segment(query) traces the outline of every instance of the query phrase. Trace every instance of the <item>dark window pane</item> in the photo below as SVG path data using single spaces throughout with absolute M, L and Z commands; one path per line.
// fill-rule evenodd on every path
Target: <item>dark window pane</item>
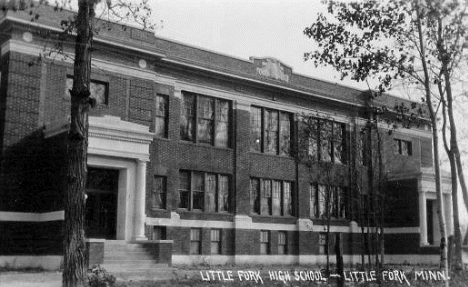
M 107 105 L 108 103 L 108 83 L 99 81 L 91 80 L 90 83 L 90 97 L 96 100 L 96 103 L 99 104 Z M 69 90 L 73 89 L 73 76 L 67 76 L 66 83 L 65 99 L 70 99 L 70 95 Z
M 291 137 L 291 117 L 289 113 L 280 112 L 280 154 L 283 155 L 290 155 Z
M 229 211 L 229 180 L 228 176 L 220 175 L 219 178 L 219 211 Z
M 277 154 L 278 150 L 278 113 L 277 111 L 269 110 L 265 110 L 265 153 L 276 154 Z
M 272 198 L 272 215 L 279 216 L 281 215 L 281 182 L 279 181 L 273 180 L 272 183 Z
M 221 100 L 217 100 L 217 108 L 216 119 L 217 123 L 216 126 L 215 145 L 218 146 L 224 147 L 228 147 L 229 143 L 229 136 L 228 138 L 229 130 L 229 102 L 227 101 Z
M 339 163 L 345 163 L 344 151 L 345 151 L 343 142 L 344 138 L 344 125 L 340 123 L 333 123 L 333 150 L 334 162 Z
M 320 146 L 321 144 L 320 152 L 321 160 L 325 162 L 330 162 L 332 158 L 332 143 L 333 139 L 332 128 L 332 124 L 330 121 L 324 120 L 322 122 L 321 120 L 320 131 Z
M 202 143 L 206 143 L 211 144 L 213 138 L 214 116 L 214 99 L 200 96 L 198 98 L 198 141 Z
M 260 212 L 260 183 L 259 179 L 251 179 L 250 182 L 250 186 L 251 212 L 254 213 L 259 214 Z
M 283 215 L 288 216 L 288 215 L 292 215 L 292 201 L 291 188 L 291 184 L 292 183 L 284 181 L 286 182 L 283 182 Z
M 204 186 L 204 177 L 203 173 L 194 172 L 193 175 L 193 196 L 192 194 L 193 200 L 193 209 L 203 210 L 204 208 L 204 193 L 205 189 Z
M 250 125 L 251 129 L 251 133 L 250 138 L 251 142 L 250 147 L 251 145 L 251 150 L 260 152 L 261 151 L 262 139 L 261 141 L 262 135 L 261 137 L 262 124 L 261 126 L 262 121 L 261 110 L 260 108 L 252 107 L 251 110 Z
M 215 212 L 216 210 L 217 199 L 216 196 L 216 191 L 217 187 L 216 176 L 215 174 L 207 174 L 206 177 L 206 186 L 207 198 L 206 211 L 211 212 Z
M 157 95 L 156 97 L 156 101 L 155 122 L 155 135 L 159 137 L 166 137 L 167 135 L 167 97 L 166 97 L 162 95 Z
M 166 208 L 166 184 L 165 177 L 159 176 L 155 176 L 153 181 L 152 198 L 152 204 L 153 208 L 158 209 L 162 209 Z
M 178 207 L 181 208 L 189 208 L 190 188 L 190 173 L 186 171 L 180 171 L 179 176 L 179 202 Z
M 181 108 L 180 131 L 180 135 L 182 140 L 187 140 L 191 141 L 194 140 L 194 130 L 195 124 L 194 126 L 195 116 L 195 99 L 194 95 L 188 94 L 183 94 L 182 97 Z

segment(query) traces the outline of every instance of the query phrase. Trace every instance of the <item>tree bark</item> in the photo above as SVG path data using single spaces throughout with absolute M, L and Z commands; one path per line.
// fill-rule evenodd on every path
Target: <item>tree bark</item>
M 88 123 L 89 99 L 89 88 L 91 68 L 91 51 L 96 0 L 80 0 L 76 24 L 77 33 L 75 46 L 74 77 L 73 87 L 70 92 L 71 96 L 71 110 L 70 129 L 68 135 L 67 153 L 68 157 L 68 169 L 67 176 L 68 184 L 65 201 L 64 238 L 64 267 L 62 279 L 64 287 L 86 286 L 85 245 L 84 223 L 85 215 L 85 199 L 87 172 Z
M 443 269 L 448 275 L 447 252 L 445 241 L 447 237 L 446 234 L 446 228 L 445 217 L 443 211 L 441 180 L 439 162 L 438 133 L 436 114 L 432 105 L 432 100 L 430 86 L 429 68 L 427 66 L 426 54 L 421 21 L 421 13 L 419 4 L 416 0 L 414 3 L 416 12 L 416 22 L 419 40 L 419 48 L 422 67 L 423 65 L 425 95 L 426 103 L 428 108 L 432 126 L 432 130 L 434 150 L 434 162 L 435 182 L 437 202 L 437 212 L 439 221 L 439 225 L 441 237 L 440 252 L 441 257 L 440 262 L 441 269 Z M 445 279 L 445 285 L 449 287 L 449 281 Z
M 454 242 L 455 246 L 454 255 L 451 261 L 451 265 L 455 270 L 459 270 L 463 268 L 462 259 L 462 238 L 460 226 L 458 203 L 458 191 L 457 170 L 456 166 L 455 157 L 452 150 L 449 146 L 446 134 L 447 124 L 447 108 L 441 83 L 439 81 L 438 85 L 439 93 L 441 97 L 443 105 L 442 104 L 443 110 L 442 109 L 443 120 L 442 135 L 443 139 L 444 147 L 449 159 L 451 174 L 452 196 L 452 202 L 454 226 Z

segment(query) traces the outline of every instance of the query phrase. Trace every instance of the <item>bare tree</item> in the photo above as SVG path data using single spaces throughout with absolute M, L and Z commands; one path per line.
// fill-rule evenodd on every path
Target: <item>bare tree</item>
M 94 100 L 90 96 L 90 82 L 93 40 L 95 33 L 99 30 L 96 26 L 96 21 L 104 17 L 115 22 L 132 22 L 138 24 L 143 28 L 153 29 L 154 27 L 150 18 L 151 10 L 148 4 L 148 0 L 144 0 L 137 3 L 127 0 L 106 0 L 101 7 L 97 6 L 102 0 L 77 0 L 78 11 L 72 19 L 65 19 L 56 26 L 63 26 L 63 32 L 60 38 L 62 40 L 68 37 L 75 37 L 75 47 L 73 71 L 73 86 L 70 92 L 71 97 L 70 126 L 67 145 L 68 165 L 67 180 L 68 184 L 64 202 L 65 215 L 64 224 L 64 258 L 63 287 L 86 286 L 85 243 L 84 223 L 85 215 L 85 199 L 87 175 L 88 119 L 88 111 L 94 104 Z M 0 3 L 3 11 L 22 11 L 27 10 L 31 16 L 31 22 L 40 21 L 41 13 L 41 6 L 53 5 L 59 14 L 65 8 L 71 9 L 76 1 L 66 0 L 55 0 L 52 4 L 45 0 L 36 1 L 30 0 L 13 0 Z M 64 52 L 60 49 L 59 54 Z
M 305 58 L 312 60 L 318 65 L 331 65 L 339 71 L 342 77 L 350 77 L 358 82 L 373 78 L 378 79 L 380 84 L 376 89 L 383 91 L 391 87 L 394 80 L 400 78 L 405 79 L 422 88 L 424 101 L 428 111 L 433 131 L 434 165 L 439 222 L 443 243 L 446 239 L 445 219 L 442 210 L 442 192 L 440 186 L 440 177 L 438 143 L 437 103 L 441 97 L 434 87 L 440 82 L 443 87 L 442 91 L 447 94 L 447 111 L 450 110 L 448 93 L 451 93 L 452 76 L 458 65 L 466 56 L 467 40 L 466 1 L 405 1 L 401 0 L 377 1 L 368 0 L 359 2 L 340 2 L 330 1 L 328 7 L 329 15 L 322 13 L 312 25 L 305 29 L 304 33 L 318 42 L 319 50 L 305 54 Z M 450 121 L 451 147 L 456 161 L 457 173 L 462 189 L 465 205 L 468 206 L 467 193 L 464 181 L 461 161 L 456 159 L 460 154 L 457 146 L 456 123 L 454 118 Z M 441 264 L 447 267 L 445 246 L 441 244 Z

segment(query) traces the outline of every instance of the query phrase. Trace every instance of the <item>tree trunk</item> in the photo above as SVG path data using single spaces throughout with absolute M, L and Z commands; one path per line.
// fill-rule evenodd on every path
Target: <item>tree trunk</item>
M 432 129 L 434 152 L 434 160 L 435 182 L 437 201 L 437 212 L 439 221 L 439 225 L 441 237 L 440 252 L 440 266 L 448 275 L 447 252 L 445 241 L 446 241 L 446 230 L 445 217 L 443 211 L 441 183 L 439 160 L 438 135 L 437 120 L 434 109 L 432 105 L 432 101 L 429 71 L 427 65 L 424 37 L 422 32 L 421 15 L 419 4 L 415 1 L 414 3 L 417 16 L 416 21 L 419 40 L 419 48 L 422 67 L 423 65 L 424 79 L 425 97 L 431 121 Z M 449 281 L 445 279 L 445 285 L 449 287 Z
M 337 282 L 338 287 L 343 287 L 344 285 L 344 277 L 343 279 L 344 266 L 342 252 L 341 235 L 340 233 L 336 233 L 335 238 L 335 250 L 337 269 L 337 274 L 339 274 L 338 280 Z
M 456 270 L 460 270 L 463 268 L 462 257 L 462 237 L 460 228 L 460 224 L 458 204 L 458 188 L 457 171 L 458 173 L 455 156 L 454 149 L 457 146 L 456 139 L 453 138 L 452 123 L 450 123 L 450 145 L 448 142 L 446 134 L 447 117 L 448 111 L 452 109 L 452 105 L 451 101 L 446 106 L 443 95 L 443 90 L 440 82 L 438 85 L 440 95 L 443 102 L 443 129 L 442 133 L 444 145 L 447 154 L 449 159 L 451 174 L 452 196 L 452 203 L 454 226 L 454 238 L 455 250 L 452 251 L 453 256 L 451 259 L 451 268 Z M 449 88 L 446 90 L 451 92 Z M 447 98 L 449 98 L 448 93 L 447 94 Z
M 77 34 L 75 46 L 74 75 L 73 87 L 71 91 L 71 116 L 67 150 L 68 156 L 68 171 L 67 176 L 68 184 L 65 201 L 64 238 L 64 267 L 62 280 L 64 287 L 76 287 L 86 286 L 85 245 L 84 223 L 85 215 L 85 193 L 87 173 L 88 122 L 89 98 L 89 87 L 91 68 L 91 49 L 92 43 L 95 0 L 79 0 L 79 8 L 76 23 Z

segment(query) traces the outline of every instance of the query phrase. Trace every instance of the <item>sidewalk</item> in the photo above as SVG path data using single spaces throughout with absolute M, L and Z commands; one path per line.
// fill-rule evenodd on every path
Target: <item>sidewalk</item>
M 0 272 L 0 287 L 62 287 L 62 273 L 57 271 L 49 271 L 29 273 L 30 272 L 23 272 L 10 271 L 6 272 Z

